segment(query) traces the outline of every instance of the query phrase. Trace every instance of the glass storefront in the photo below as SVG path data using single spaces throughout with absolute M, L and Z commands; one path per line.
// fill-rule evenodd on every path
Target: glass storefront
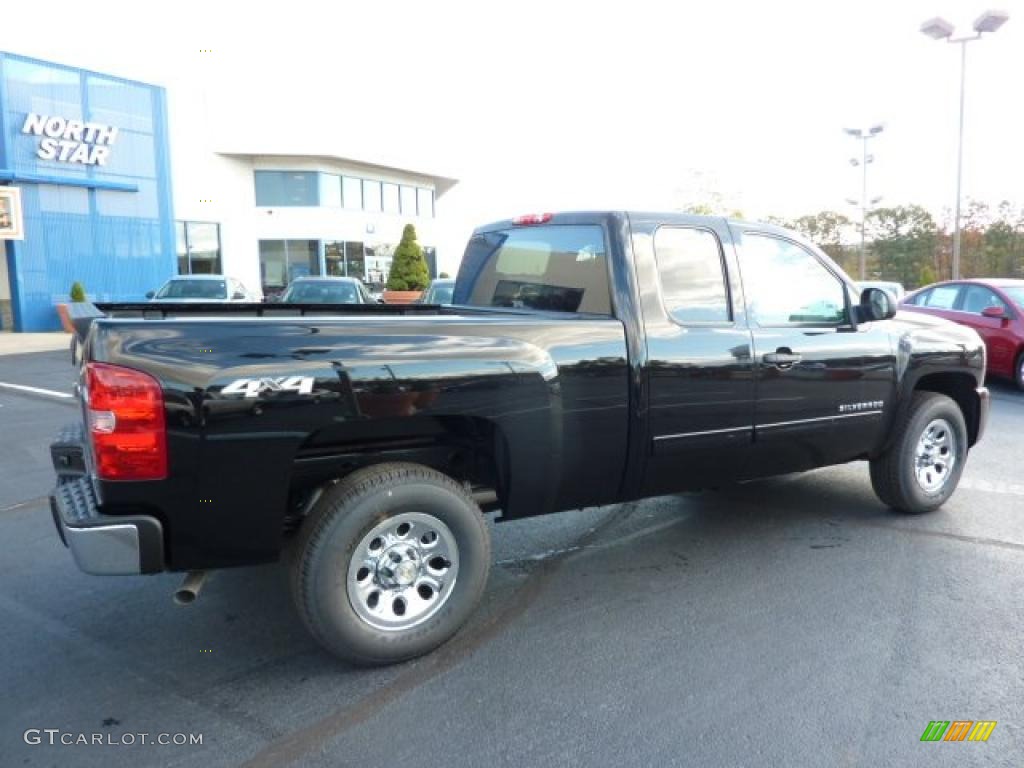
M 269 297 L 280 294 L 293 279 L 300 277 L 320 274 L 319 240 L 261 240 L 259 244 L 261 283 L 264 296 Z
M 351 276 L 365 279 L 365 261 L 364 246 L 363 242 L 345 241 L 329 241 L 324 243 L 325 274 L 331 276 Z
M 221 274 L 220 224 L 205 222 L 192 222 L 176 221 L 176 250 L 178 269 L 178 274 Z
M 370 244 L 357 241 L 277 240 L 263 240 L 259 243 L 263 296 L 273 296 L 282 292 L 291 281 L 298 277 L 312 275 L 345 276 L 358 278 L 373 291 L 383 290 L 389 274 L 396 244 Z M 433 247 L 425 246 L 423 250 L 431 278 L 436 277 L 436 253 Z M 322 247 L 322 272 L 319 256 Z

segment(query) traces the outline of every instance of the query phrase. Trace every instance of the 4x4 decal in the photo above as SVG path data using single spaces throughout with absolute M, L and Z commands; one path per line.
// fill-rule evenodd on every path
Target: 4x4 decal
M 245 398 L 255 398 L 262 394 L 269 392 L 294 392 L 301 395 L 308 395 L 313 393 L 314 377 L 288 376 L 281 377 L 243 378 L 235 380 L 221 390 L 221 395 L 243 394 Z

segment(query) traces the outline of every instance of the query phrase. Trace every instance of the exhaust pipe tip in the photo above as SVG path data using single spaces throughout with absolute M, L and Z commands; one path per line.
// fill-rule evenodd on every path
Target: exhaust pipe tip
M 181 585 L 174 593 L 173 598 L 175 603 L 182 606 L 189 605 L 195 602 L 198 597 L 207 576 L 207 572 L 203 571 L 192 571 L 187 573 Z

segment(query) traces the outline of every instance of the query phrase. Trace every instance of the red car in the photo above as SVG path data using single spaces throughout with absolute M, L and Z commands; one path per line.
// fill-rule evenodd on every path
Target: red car
M 943 282 L 931 285 L 909 294 L 900 302 L 900 309 L 935 315 L 975 329 L 984 340 L 987 350 L 987 371 L 992 374 L 1012 378 L 1020 389 L 1024 389 L 1024 280 L 997 278 L 986 278 Z

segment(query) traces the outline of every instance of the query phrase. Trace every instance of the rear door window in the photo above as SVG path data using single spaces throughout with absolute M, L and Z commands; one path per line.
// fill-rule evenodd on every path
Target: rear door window
M 722 251 L 717 236 L 709 230 L 692 228 L 663 226 L 657 230 L 654 240 L 656 258 L 665 307 L 672 318 L 681 324 L 727 323 L 731 320 Z
M 476 234 L 470 239 L 456 284 L 452 303 L 475 306 L 521 308 L 549 311 L 611 315 L 611 306 L 607 256 L 603 229 L 596 225 L 548 225 L 515 228 Z
M 1008 308 L 1004 302 L 991 290 L 985 286 L 977 285 L 970 285 L 965 287 L 965 294 L 963 302 L 962 310 L 966 312 L 980 315 L 987 307 L 998 307 L 1002 309 L 1004 313 L 1008 313 Z

